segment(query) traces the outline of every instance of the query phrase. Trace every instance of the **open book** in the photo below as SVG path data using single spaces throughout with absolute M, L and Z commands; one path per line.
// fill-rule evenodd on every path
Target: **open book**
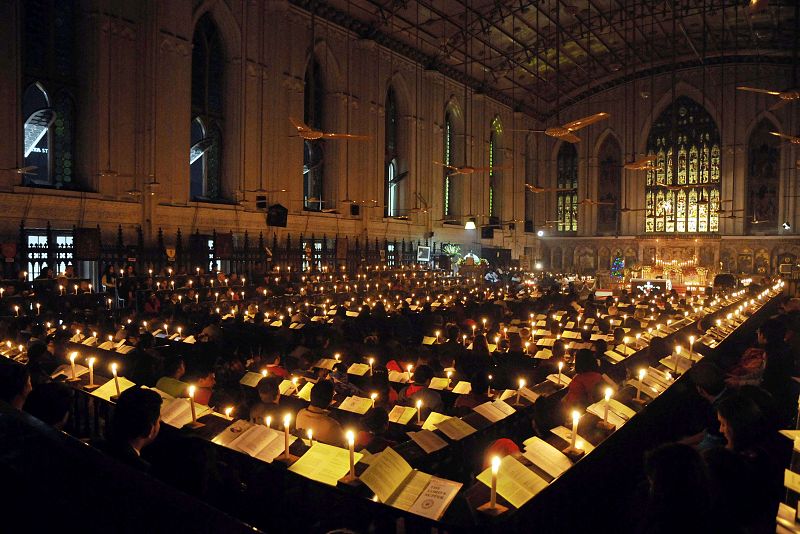
M 406 425 L 416 413 L 416 408 L 410 407 L 406 407 L 398 405 L 395 405 L 389 414 L 389 421 L 397 423 L 402 425 Z
M 394 370 L 390 370 L 389 373 L 389 378 L 388 376 L 390 382 L 401 383 L 405 383 L 409 380 L 407 372 L 399 372 Z
M 448 388 L 450 384 L 450 379 L 446 378 L 435 377 L 431 379 L 429 386 L 430 389 L 439 390 L 444 390 Z
M 516 411 L 505 402 L 501 400 L 490 402 L 486 402 L 473 408 L 473 410 L 492 423 L 499 421 L 512 414 Z
M 116 389 L 114 379 L 112 378 L 92 392 L 90 394 L 105 400 L 110 401 L 112 396 L 116 396 Z M 133 382 L 119 375 L 118 379 L 120 392 L 124 391 L 129 388 L 136 386 Z
M 447 446 L 447 442 L 430 430 L 425 429 L 415 432 L 411 431 L 406 434 L 427 453 L 431 453 L 441 449 Z
M 501 461 L 497 476 L 497 493 L 513 506 L 519 508 L 548 485 L 547 482 L 512 456 L 504 456 Z M 491 480 L 492 476 L 490 467 L 478 475 L 477 479 L 491 488 Z
M 260 381 L 263 377 L 263 375 L 259 373 L 249 371 L 240 379 L 239 383 L 242 385 L 252 387 L 256 387 Z
M 461 419 L 456 417 L 452 417 L 435 424 L 436 428 L 446 435 L 451 440 L 457 441 L 476 432 L 476 429 Z
M 374 492 L 379 501 L 396 508 L 436 520 L 442 516 L 462 486 L 462 484 L 437 477 L 415 470 L 393 449 L 387 448 L 376 457 L 358 479 Z
M 372 399 L 356 396 L 349 396 L 339 405 L 338 409 L 360 414 L 365 414 L 372 406 Z
M 177 428 L 181 428 L 192 421 L 191 412 L 191 407 L 189 399 L 183 398 L 177 398 L 163 401 L 161 407 L 161 422 Z M 195 409 L 196 419 L 214 411 L 209 407 L 195 402 Z
M 52 379 L 56 379 L 58 376 L 63 375 L 69 379 L 73 378 L 72 377 L 72 373 L 71 364 L 65 364 L 58 367 L 51 376 Z M 75 376 L 80 377 L 85 374 L 89 372 L 88 368 L 79 364 L 75 364 Z
M 333 486 L 349 472 L 349 450 L 325 444 L 315 440 L 313 445 L 294 463 L 290 466 L 289 470 L 307 478 Z M 363 457 L 361 453 L 355 452 L 354 457 L 354 462 L 358 462 Z
M 571 381 L 571 378 L 566 375 L 562 373 L 559 379 L 559 374 L 551 374 L 546 377 L 548 381 L 552 382 L 554 384 L 559 385 L 559 382 L 561 387 L 567 387 Z
M 548 443 L 535 436 L 524 442 L 525 449 L 524 456 L 533 464 L 541 469 L 550 476 L 554 478 L 558 477 L 573 464 L 566 455 Z
M 436 426 L 435 425 L 449 418 L 449 416 L 433 411 L 432 411 L 427 418 L 424 423 L 422 427 L 425 430 L 435 430 Z
M 265 426 L 256 424 L 252 426 L 240 434 L 237 438 L 230 442 L 229 447 L 269 463 L 276 457 L 284 452 L 285 448 L 284 432 L 269 428 Z M 290 435 L 290 446 L 297 438 Z
M 354 363 L 349 367 L 347 373 L 356 376 L 364 376 L 368 372 L 370 368 L 368 364 L 358 363 Z
M 453 389 L 452 392 L 455 394 L 467 394 L 471 393 L 471 383 L 466 381 L 459 381 Z

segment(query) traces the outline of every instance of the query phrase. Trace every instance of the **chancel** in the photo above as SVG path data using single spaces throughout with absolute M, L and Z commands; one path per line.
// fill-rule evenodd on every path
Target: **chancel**
M 531 3 L 506 0 L 7 0 L 0 3 L 0 136 L 0 437 L 1 531 L 256 532 L 799 532 L 800 466 L 800 294 L 800 3 L 795 0 L 539 0 Z

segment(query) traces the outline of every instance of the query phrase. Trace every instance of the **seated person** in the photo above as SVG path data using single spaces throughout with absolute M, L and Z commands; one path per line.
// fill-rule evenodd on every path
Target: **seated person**
M 194 400 L 199 403 L 208 406 L 211 400 L 214 386 L 216 385 L 216 379 L 215 372 L 209 368 L 205 368 L 197 371 L 193 374 L 193 379 L 188 382 L 196 386 Z
M 30 373 L 27 367 L 14 364 L 0 365 L 0 401 L 5 402 L 13 408 L 17 410 L 22 410 L 25 402 L 32 389 Z
M 174 397 L 186 397 L 188 384 L 180 380 L 186 373 L 185 363 L 183 357 L 179 355 L 174 355 L 166 359 L 164 366 L 165 375 L 158 380 L 155 386 L 158 389 Z
M 599 396 L 599 386 L 603 381 L 602 376 L 598 370 L 598 363 L 593 352 L 588 349 L 582 349 L 577 352 L 575 360 L 575 375 L 572 379 L 568 387 L 568 391 L 561 403 L 571 409 L 576 406 L 584 409 L 590 404 L 596 401 Z
M 301 431 L 312 430 L 314 438 L 324 443 L 337 446 L 344 446 L 344 433 L 339 422 L 329 416 L 328 408 L 332 403 L 334 391 L 334 384 L 328 380 L 322 380 L 313 386 L 310 393 L 310 406 L 299 411 L 296 417 L 296 428 Z
M 53 382 L 49 382 L 40 385 L 33 389 L 27 398 L 24 405 L 24 411 L 59 430 L 63 430 L 67 422 L 72 401 L 72 395 L 70 389 L 62 384 Z
M 346 364 L 340 362 L 334 365 L 332 372 L 329 374 L 334 384 L 336 395 L 352 396 L 354 395 L 364 397 L 366 396 L 362 390 L 353 384 L 349 382 Z
M 434 371 L 429 367 L 424 365 L 418 367 L 413 374 L 413 383 L 405 387 L 400 393 L 398 399 L 399 404 L 415 407 L 418 400 L 422 401 L 422 405 L 425 410 L 443 412 L 444 406 L 440 393 L 429 388 L 430 382 L 434 375 Z
M 160 411 L 162 399 L 155 391 L 134 387 L 123 391 L 118 400 L 107 441 L 99 446 L 101 450 L 132 467 L 144 471 L 149 471 L 150 464 L 141 458 L 141 450 L 154 441 L 160 431 Z
M 369 410 L 365 413 L 361 422 L 363 429 L 359 431 L 356 437 L 355 448 L 359 450 L 365 449 L 371 453 L 376 454 L 382 451 L 386 448 L 396 444 L 394 441 L 388 440 L 385 436 L 389 428 L 389 420 L 387 411 L 383 408 L 377 407 Z
M 276 375 L 282 378 L 286 379 L 290 379 L 290 374 L 285 368 L 281 366 L 281 358 L 279 353 L 275 352 L 275 353 L 265 356 L 265 361 L 267 361 L 266 369 L 267 369 L 269 375 Z
M 680 442 L 693 446 L 701 452 L 717 446 L 724 446 L 726 441 L 719 428 L 719 422 L 716 415 L 717 406 L 731 393 L 725 386 L 723 371 L 715 364 L 703 361 L 690 369 L 689 375 L 699 396 L 703 401 L 702 413 L 697 414 L 704 426 L 703 430 L 691 436 L 684 438 Z
M 470 378 L 471 389 L 470 393 L 462 395 L 458 395 L 455 401 L 454 406 L 455 411 L 459 414 L 466 414 L 474 408 L 479 405 L 492 400 L 488 393 L 489 384 L 488 375 L 484 372 L 477 372 Z
M 249 417 L 251 422 L 256 423 L 263 423 L 267 416 L 271 416 L 273 421 L 278 421 L 280 417 L 279 410 L 279 403 L 280 397 L 279 386 L 282 380 L 280 377 L 273 375 L 262 378 L 256 386 L 256 390 L 260 400 L 250 407 Z

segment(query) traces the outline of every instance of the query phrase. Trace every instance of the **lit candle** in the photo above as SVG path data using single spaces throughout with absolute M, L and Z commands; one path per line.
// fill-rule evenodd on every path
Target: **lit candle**
M 575 409 L 572 413 L 573 426 L 572 430 L 571 443 L 570 447 L 572 450 L 576 450 L 576 443 L 577 437 L 578 425 L 580 418 L 580 413 L 577 411 Z
M 40 303 L 36 303 L 37 313 L 37 315 L 40 315 L 40 309 L 41 305 Z
M 348 430 L 346 433 L 346 438 L 348 443 L 349 449 L 349 457 L 350 473 L 350 477 L 355 478 L 355 471 L 354 466 L 355 462 L 354 457 L 354 446 L 355 436 L 353 430 Z
M 643 380 L 646 375 L 646 371 L 645 369 L 641 369 L 638 374 L 639 387 L 637 388 L 636 401 L 641 400 L 641 391 L 643 388 Z
M 564 362 L 559 360 L 558 365 L 558 370 L 557 385 L 561 385 L 562 381 L 562 372 L 564 364 Z
M 373 370 L 374 358 L 370 357 L 368 361 L 370 368 L 370 376 L 374 375 L 373 374 Z
M 285 446 L 284 450 L 284 454 L 287 459 L 290 455 L 289 450 L 289 430 L 291 419 L 291 415 L 287 413 L 284 416 L 283 422 L 284 426 L 284 442 Z
M 164 323 L 163 328 L 164 326 L 165 335 L 169 336 L 168 331 L 168 324 L 166 323 Z
M 193 423 L 196 423 L 196 415 L 194 401 L 194 397 L 196 389 L 196 385 L 190 385 L 188 388 L 188 393 L 190 404 L 191 414 Z
M 628 355 L 628 346 L 629 338 L 630 337 L 626 336 L 623 339 L 624 351 L 626 358 Z
M 490 373 L 488 376 L 488 383 L 487 396 L 491 397 L 491 382 L 493 377 Z
M 116 392 L 116 396 L 119 397 L 120 395 L 120 390 L 117 371 L 117 363 L 112 363 L 111 365 L 111 369 L 115 386 Z
M 448 387 L 450 387 L 451 383 L 452 371 L 447 371 L 446 374 L 448 381 Z
M 378 394 L 376 393 L 371 393 L 370 397 L 372 402 L 372 408 L 375 408 L 375 401 L 378 396 Z
M 297 377 L 293 377 L 291 380 L 293 388 L 293 392 L 297 393 L 298 392 L 298 388 L 297 383 L 298 385 L 298 379 Z
M 94 386 L 94 364 L 96 360 L 96 358 L 91 356 L 88 360 L 89 376 L 89 386 L 92 387 Z
M 263 378 L 267 377 L 268 373 L 267 369 L 262 369 L 261 373 Z
M 16 316 L 17 317 L 19 317 L 19 306 L 15 305 L 14 308 Z
M 77 352 L 72 352 L 69 356 L 70 364 L 71 362 L 72 381 L 77 381 L 76 368 L 75 364 L 75 360 L 78 354 Z
M 679 373 L 679 361 L 682 350 L 682 348 L 680 345 L 676 345 L 675 350 L 675 365 L 674 370 L 676 374 Z
M 410 364 L 408 365 L 407 366 L 407 378 L 409 382 L 411 379 L 412 374 L 411 372 L 413 367 L 414 366 Z
M 231 414 L 233 410 L 233 407 L 229 407 L 231 406 L 225 408 L 225 415 L 227 419 L 232 420 Z
M 417 399 L 416 403 L 417 415 L 417 423 L 421 425 L 421 413 L 422 401 Z
M 499 456 L 494 456 L 491 460 L 491 469 L 492 477 L 491 482 L 490 505 L 492 509 L 496 508 L 496 498 L 497 478 L 501 460 Z
M 309 443 L 309 447 L 311 447 L 313 444 L 313 431 L 312 429 L 308 429 L 307 431 L 307 435 Z
M 265 423 L 268 428 L 271 428 L 272 417 L 270 416 L 266 416 L 265 419 Z
M 604 399 L 605 397 L 604 412 L 603 422 L 606 426 L 608 423 L 608 416 L 610 399 L 612 395 L 613 391 L 609 386 L 605 390 L 605 394 Z
M 518 405 L 520 404 L 520 400 L 521 392 L 522 388 L 525 387 L 526 381 L 523 379 L 519 379 L 519 386 L 516 397 L 516 402 L 514 403 Z
M 689 339 L 690 347 L 689 351 L 689 355 L 690 365 L 692 361 L 693 348 L 693 344 L 695 340 L 695 338 L 694 336 L 690 336 Z
M 78 285 L 76 284 L 74 284 L 75 294 L 76 296 L 78 293 Z

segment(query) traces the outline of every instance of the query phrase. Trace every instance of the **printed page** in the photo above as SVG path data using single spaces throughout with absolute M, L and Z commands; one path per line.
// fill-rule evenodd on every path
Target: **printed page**
M 453 389 L 452 392 L 455 394 L 467 394 L 471 393 L 471 383 L 464 381 L 459 381 Z
M 248 372 L 240 379 L 239 383 L 245 386 L 256 387 L 263 376 L 261 373 L 252 372 Z
M 447 446 L 447 442 L 445 441 L 436 434 L 430 430 L 424 429 L 417 432 L 407 432 L 408 436 L 427 453 L 431 453 L 439 450 Z
M 497 476 L 497 492 L 513 506 L 518 509 L 539 492 L 547 486 L 547 482 L 517 460 L 511 456 L 505 456 L 501 461 Z M 478 480 L 490 487 L 492 477 L 491 468 L 488 468 L 477 476 Z
M 289 470 L 306 477 L 335 487 L 338 481 L 349 473 L 349 450 L 340 448 L 315 441 L 312 447 L 307 451 L 296 462 L 290 466 Z M 357 463 L 362 457 L 362 453 L 355 453 L 353 462 Z
M 402 425 L 406 425 L 416 414 L 416 408 L 400 406 L 396 404 L 389 414 L 389 421 L 397 423 Z
M 370 368 L 368 364 L 358 363 L 353 363 L 348 369 L 347 373 L 357 376 L 364 376 L 368 372 Z
M 433 476 L 429 481 L 427 485 L 414 504 L 407 510 L 418 515 L 436 520 L 440 519 L 461 488 L 463 484 Z
M 551 445 L 535 436 L 530 440 L 526 440 L 524 456 L 535 465 L 554 478 L 558 477 L 573 464 L 568 457 Z
M 449 438 L 452 440 L 457 441 L 476 432 L 476 429 L 462 420 L 456 417 L 452 417 L 439 423 L 435 426 Z
M 433 430 L 437 427 L 435 425 L 451 417 L 437 412 L 431 412 L 423 424 L 422 429 L 427 430 Z
M 400 487 L 412 471 L 411 467 L 393 448 L 387 448 L 375 457 L 367 469 L 360 475 L 359 479 L 374 492 L 380 502 L 388 503 L 387 501 Z

